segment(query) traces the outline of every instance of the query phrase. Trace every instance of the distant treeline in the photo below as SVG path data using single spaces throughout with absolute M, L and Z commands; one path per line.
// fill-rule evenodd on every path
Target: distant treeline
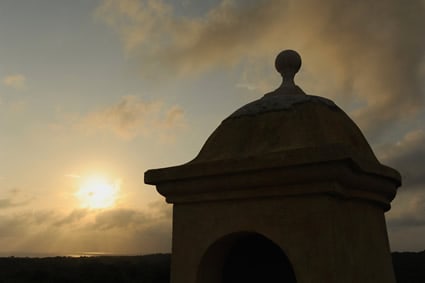
M 392 253 L 392 257 L 395 274 L 397 283 L 425 283 L 425 249 L 424 251 L 415 253 L 413 252 L 396 252 Z
M 4 258 L 0 258 L 0 283 L 19 283 L 23 282 L 64 283 L 101 283 L 118 282 L 122 283 L 131 282 L 154 283 L 168 283 L 170 276 L 170 254 L 154 254 L 156 255 L 134 256 L 107 256 L 74 258 L 70 257 L 30 258 L 18 258 L 12 257 Z M 425 283 L 425 251 L 417 253 L 405 252 L 396 252 L 392 254 L 397 283 Z
M 77 258 L 69 257 L 27 258 L 18 258 L 12 257 L 4 258 L 0 258 L 0 283 L 14 283 L 29 282 L 52 283 L 121 283 L 133 282 L 154 283 L 169 283 L 170 258 L 170 254 L 154 254 L 156 255 L 134 256 L 115 256 L 81 257 Z

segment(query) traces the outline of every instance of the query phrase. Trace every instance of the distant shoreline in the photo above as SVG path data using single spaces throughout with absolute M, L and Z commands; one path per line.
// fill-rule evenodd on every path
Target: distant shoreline
M 62 253 L 64 254 L 56 253 L 36 253 L 16 252 L 0 253 L 0 258 L 44 258 L 67 257 L 71 258 L 90 257 L 133 257 L 150 255 L 163 254 L 171 254 L 169 253 L 159 253 L 139 254 L 121 254 L 102 252 L 92 252 L 70 253 Z

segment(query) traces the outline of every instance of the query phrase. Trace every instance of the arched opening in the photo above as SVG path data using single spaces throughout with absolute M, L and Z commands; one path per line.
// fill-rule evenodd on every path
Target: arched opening
M 291 264 L 282 249 L 270 240 L 260 234 L 254 233 L 236 233 L 228 236 L 218 241 L 211 246 L 205 254 L 198 271 L 198 283 L 252 283 L 257 282 L 278 283 L 295 283 L 296 279 Z

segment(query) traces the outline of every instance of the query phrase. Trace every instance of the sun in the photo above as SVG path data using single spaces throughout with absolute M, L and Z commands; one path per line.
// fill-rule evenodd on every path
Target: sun
M 108 181 L 106 177 L 100 176 L 91 176 L 84 179 L 81 183 L 78 191 L 76 195 L 80 202 L 81 206 L 86 208 L 97 209 L 106 208 L 114 206 L 117 200 L 119 190 L 119 186 L 118 182 L 113 183 Z

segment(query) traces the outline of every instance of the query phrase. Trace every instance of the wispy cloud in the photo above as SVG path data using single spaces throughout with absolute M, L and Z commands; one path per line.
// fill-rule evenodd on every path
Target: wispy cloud
M 9 75 L 4 77 L 3 80 L 3 84 L 8 87 L 10 87 L 17 90 L 22 90 L 26 89 L 26 78 L 24 75 L 20 74 L 15 74 L 13 75 Z
M 63 176 L 74 179 L 79 179 L 81 176 L 77 174 L 69 173 L 71 174 L 66 174 Z
M 139 135 L 150 136 L 157 136 L 161 137 L 171 135 L 185 126 L 184 112 L 180 107 L 176 105 L 169 107 L 165 107 L 163 103 L 159 101 L 143 101 L 140 97 L 134 96 L 124 96 L 115 104 L 103 108 L 87 114 L 79 120 L 78 127 L 88 132 L 104 131 L 112 133 L 123 139 L 132 139 Z
M 401 140 L 394 144 L 381 146 L 383 147 L 378 148 L 377 153 L 383 163 L 393 167 L 401 172 L 403 180 L 403 189 L 416 189 L 425 187 L 425 176 L 424 172 L 425 164 L 425 130 L 419 129 L 407 133 Z
M 323 1 L 269 0 L 255 1 L 223 0 L 202 17 L 193 18 L 175 15 L 172 4 L 164 1 L 142 0 L 103 0 L 96 12 L 96 17 L 102 19 L 119 33 L 129 55 L 140 61 L 140 65 L 145 72 L 171 71 L 175 73 L 197 73 L 207 69 L 235 65 L 248 60 L 255 66 L 269 65 L 279 50 L 286 48 L 298 49 L 307 63 L 303 68 L 305 74 L 317 74 L 305 82 L 305 86 L 319 92 L 315 94 L 337 98 L 342 101 L 360 100 L 363 106 L 354 112 L 355 119 L 370 136 L 377 136 L 389 129 L 391 124 L 407 119 L 423 108 L 425 39 L 422 28 L 425 24 L 425 6 L 422 0 L 411 0 L 408 5 L 396 0 L 374 1 L 327 0 Z M 239 84 L 254 89 L 256 81 Z M 193 2 L 188 5 L 201 5 Z

